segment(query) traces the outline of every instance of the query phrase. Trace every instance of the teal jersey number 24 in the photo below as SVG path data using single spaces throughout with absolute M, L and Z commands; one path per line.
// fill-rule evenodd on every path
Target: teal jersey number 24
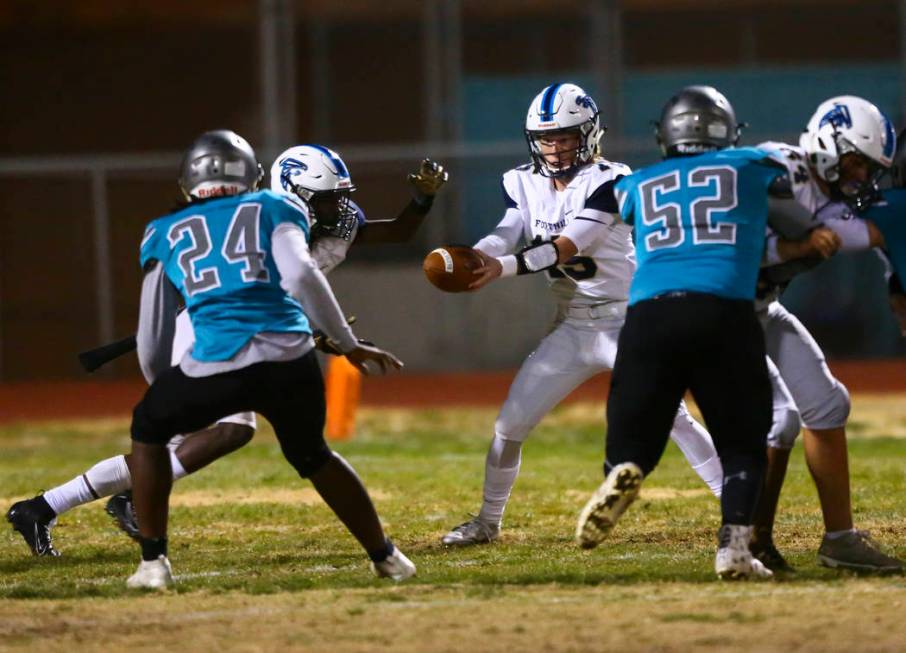
M 308 217 L 298 205 L 270 191 L 261 191 L 192 204 L 150 223 L 142 243 L 140 260 L 143 267 L 152 261 L 160 261 L 169 279 L 183 296 L 191 319 L 196 339 L 191 356 L 200 361 L 222 361 L 230 359 L 255 335 L 262 332 L 310 332 L 308 321 L 299 303 L 287 295 L 280 286 L 280 275 L 270 254 L 272 233 L 282 222 L 297 225 L 308 235 Z

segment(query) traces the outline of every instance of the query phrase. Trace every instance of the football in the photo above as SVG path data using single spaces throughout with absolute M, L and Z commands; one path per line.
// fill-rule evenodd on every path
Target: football
M 482 260 L 474 249 L 462 246 L 448 246 L 433 250 L 424 258 L 423 269 L 428 280 L 436 287 L 447 292 L 463 292 L 469 290 L 468 286 L 475 280 L 473 271 L 482 266 Z

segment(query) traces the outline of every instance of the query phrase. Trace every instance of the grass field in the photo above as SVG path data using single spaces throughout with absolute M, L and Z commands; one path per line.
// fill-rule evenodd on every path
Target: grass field
M 32 558 L 18 535 L 7 529 L 0 538 L 0 650 L 105 650 L 179 648 L 184 650 L 439 651 L 585 651 L 605 649 L 667 651 L 713 650 L 893 651 L 906 649 L 906 578 L 859 577 L 818 567 L 814 557 L 822 532 L 816 496 L 799 450 L 794 455 L 782 501 L 776 540 L 800 571 L 794 579 L 764 583 L 718 583 L 713 576 L 714 534 L 719 522 L 718 506 L 673 446 L 607 544 L 592 552 L 579 551 L 572 538 L 577 512 L 601 479 L 603 429 L 600 407 L 576 403 L 558 410 L 532 435 L 498 544 L 466 550 L 444 550 L 439 536 L 479 508 L 484 456 L 495 412 L 487 409 L 363 410 L 356 439 L 335 446 L 362 474 L 392 537 L 420 568 L 414 580 L 399 586 L 372 578 L 364 555 L 313 492 L 282 460 L 270 430 L 264 427 L 250 446 L 174 487 L 170 554 L 179 588 L 163 596 L 131 594 L 123 583 L 138 561 L 137 547 L 113 528 L 100 502 L 68 512 L 53 531 L 61 559 Z M 906 398 L 857 397 L 854 403 L 850 452 L 857 522 L 902 557 L 906 554 Z M 125 420 L 20 425 L 0 428 L 0 494 L 5 505 L 70 478 L 103 457 L 128 449 Z

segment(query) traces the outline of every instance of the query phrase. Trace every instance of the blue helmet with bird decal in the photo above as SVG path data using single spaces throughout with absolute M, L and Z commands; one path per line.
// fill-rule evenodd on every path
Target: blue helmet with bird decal
M 532 101 L 527 114 L 524 131 L 533 163 L 537 172 L 547 177 L 561 177 L 571 174 L 580 167 L 592 161 L 599 154 L 600 140 L 606 129 L 600 122 L 598 107 L 592 98 L 579 86 L 569 83 L 555 83 L 544 88 Z M 544 138 L 573 132 L 578 136 L 578 144 L 565 158 L 551 155 L 545 156 L 540 143 Z
M 321 145 L 301 145 L 289 148 L 276 158 L 271 168 L 271 190 L 295 197 L 305 205 L 313 222 L 313 226 L 323 233 L 348 240 L 351 236 L 357 219 L 357 210 L 350 200 L 350 194 L 356 190 L 343 159 L 334 151 Z
M 840 193 L 844 199 L 860 202 L 875 192 L 878 179 L 892 165 L 896 149 L 896 135 L 891 122 L 874 104 L 862 98 L 854 96 L 838 96 L 829 99 L 819 105 L 800 137 L 800 146 L 805 150 L 809 164 L 818 177 Z M 848 154 L 855 154 L 868 168 L 868 173 L 859 178 L 847 179 L 845 174 L 841 175 L 841 160 Z

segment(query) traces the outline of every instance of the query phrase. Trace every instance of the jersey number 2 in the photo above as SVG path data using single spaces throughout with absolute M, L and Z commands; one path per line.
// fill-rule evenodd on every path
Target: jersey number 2
M 238 206 L 231 220 L 221 253 L 228 263 L 243 263 L 241 274 L 244 283 L 269 282 L 269 272 L 264 265 L 265 252 L 261 249 L 259 241 L 259 229 L 261 204 L 249 203 Z M 199 269 L 197 263 L 211 252 L 212 240 L 204 215 L 193 215 L 172 225 L 167 235 L 171 249 L 188 234 L 192 244 L 178 256 L 178 265 L 183 273 L 186 293 L 190 296 L 221 286 L 218 269 L 215 265 Z
M 737 224 L 730 222 L 715 221 L 713 213 L 717 211 L 726 212 L 738 206 L 736 169 L 728 166 L 692 168 L 686 175 L 686 185 L 689 190 L 711 187 L 713 182 L 714 192 L 699 196 L 688 205 L 691 216 L 693 245 L 717 244 L 735 244 Z M 685 242 L 686 236 L 681 217 L 682 208 L 678 202 L 658 202 L 657 192 L 668 193 L 681 189 L 680 170 L 640 183 L 639 190 L 642 199 L 641 216 L 644 225 L 658 229 L 644 237 L 644 244 L 647 251 L 679 247 Z

